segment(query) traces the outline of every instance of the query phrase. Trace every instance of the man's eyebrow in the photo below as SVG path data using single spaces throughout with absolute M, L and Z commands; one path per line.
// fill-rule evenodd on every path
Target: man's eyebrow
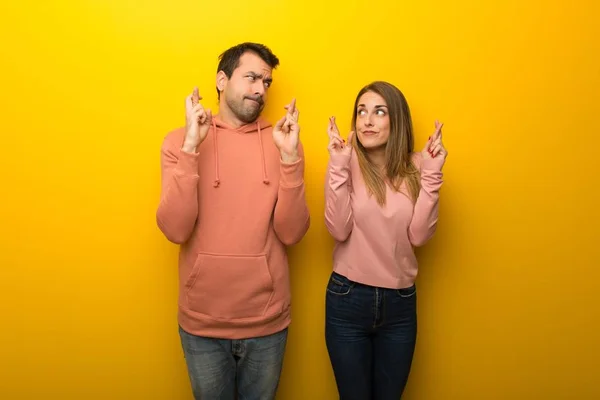
M 264 74 L 258 73 L 251 71 L 250 71 L 245 74 L 248 75 L 255 77 L 253 78 L 264 79 L 264 81 L 270 84 L 273 82 L 273 78 L 271 77 L 265 78 L 264 77 Z

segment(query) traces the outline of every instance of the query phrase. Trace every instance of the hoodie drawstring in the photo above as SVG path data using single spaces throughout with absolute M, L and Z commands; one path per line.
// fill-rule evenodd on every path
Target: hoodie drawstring
M 216 189 L 220 184 L 219 170 L 218 153 L 218 131 L 215 120 L 213 117 L 212 123 L 214 130 L 214 134 L 213 147 L 215 163 L 215 179 L 213 185 Z M 262 135 L 260 126 L 260 122 L 257 122 L 258 137 L 262 163 L 263 181 L 264 184 L 269 184 L 270 182 L 268 178 L 266 166 L 266 162 L 262 139 Z
M 213 117 L 212 122 L 214 130 L 214 136 L 213 145 L 215 164 L 215 180 L 213 184 L 215 188 L 219 186 L 220 182 L 219 173 L 218 152 L 218 146 L 217 139 L 218 137 L 217 132 L 218 132 L 215 120 Z
M 267 175 L 266 164 L 263 145 L 262 140 L 262 136 L 260 127 L 260 123 L 257 122 L 258 135 L 262 161 L 263 173 L 263 183 L 268 184 L 269 184 L 268 176 Z

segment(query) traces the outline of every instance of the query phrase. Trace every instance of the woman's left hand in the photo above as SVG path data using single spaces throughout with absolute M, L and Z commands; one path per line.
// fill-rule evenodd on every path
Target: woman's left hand
M 423 159 L 435 159 L 440 158 L 445 159 L 448 153 L 442 142 L 442 130 L 443 124 L 436 120 L 435 125 L 436 130 L 426 143 L 425 147 L 422 151 Z

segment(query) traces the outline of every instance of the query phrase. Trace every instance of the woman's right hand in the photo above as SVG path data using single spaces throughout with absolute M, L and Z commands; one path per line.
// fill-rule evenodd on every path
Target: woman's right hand
M 335 122 L 335 117 L 330 117 L 329 122 L 328 130 L 329 142 L 328 149 L 331 156 L 340 155 L 351 156 L 352 151 L 354 132 L 352 131 L 348 134 L 347 143 L 340 135 L 339 130 Z

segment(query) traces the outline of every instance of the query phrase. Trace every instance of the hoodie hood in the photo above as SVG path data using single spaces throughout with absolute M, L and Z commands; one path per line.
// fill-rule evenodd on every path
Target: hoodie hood
M 251 133 L 256 132 L 260 129 L 265 129 L 272 126 L 270 122 L 265 119 L 260 117 L 254 122 L 243 125 L 238 128 L 229 125 L 221 120 L 218 115 L 212 116 L 212 122 L 213 126 L 223 130 L 231 131 L 237 133 Z
M 269 184 L 269 180 L 268 178 L 261 130 L 273 126 L 267 120 L 259 117 L 255 122 L 249 123 L 236 128 L 222 121 L 218 115 L 212 116 L 212 123 L 214 136 L 213 145 L 215 164 L 215 179 L 213 185 L 216 189 L 220 183 L 219 171 L 218 148 L 218 138 L 219 132 L 224 132 L 227 134 L 257 134 L 258 140 L 258 145 L 260 149 L 264 184 Z

